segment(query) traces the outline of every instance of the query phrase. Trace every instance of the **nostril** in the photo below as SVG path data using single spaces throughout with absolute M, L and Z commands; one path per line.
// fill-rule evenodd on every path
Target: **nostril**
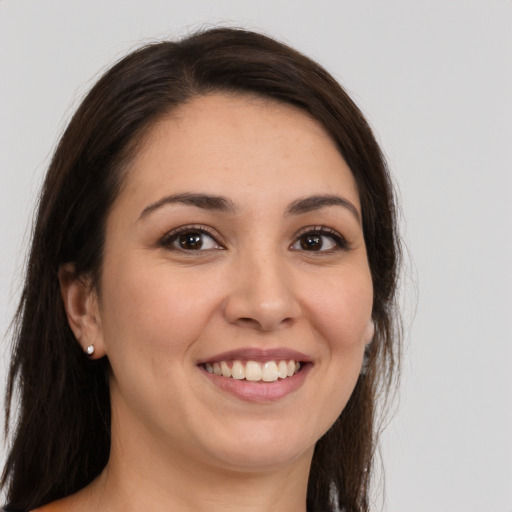
M 246 324 L 259 324 L 256 320 L 249 317 L 243 317 L 238 319 L 238 322 Z
M 257 329 L 265 330 L 264 326 L 258 321 L 255 319 L 248 317 L 242 317 L 237 320 L 238 325 L 252 328 Z
M 270 331 L 280 327 L 284 327 L 289 326 L 293 323 L 293 318 L 288 317 L 278 321 L 263 318 L 259 320 L 255 318 L 245 317 L 241 317 L 235 322 L 239 325 L 243 326 L 250 327 L 263 331 Z

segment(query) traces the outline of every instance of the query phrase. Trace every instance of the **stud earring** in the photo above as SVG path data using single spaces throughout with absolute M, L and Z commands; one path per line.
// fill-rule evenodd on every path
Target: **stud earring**
M 95 353 L 94 352 L 95 349 L 93 344 L 92 344 L 88 346 L 85 351 L 87 355 L 91 356 Z

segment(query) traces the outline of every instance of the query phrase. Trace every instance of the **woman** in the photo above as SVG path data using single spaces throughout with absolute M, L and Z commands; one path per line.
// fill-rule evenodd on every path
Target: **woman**
M 361 113 L 335 81 L 316 63 L 287 47 L 262 35 L 234 29 L 213 29 L 182 40 L 149 45 L 125 57 L 101 78 L 74 115 L 58 146 L 44 183 L 20 308 L 8 390 L 8 404 L 17 392 L 22 403 L 3 477 L 9 510 L 69 511 L 104 510 L 323 510 L 366 511 L 369 507 L 369 485 L 376 440 L 375 403 L 394 377 L 398 341 L 394 307 L 399 255 L 392 190 L 383 157 Z

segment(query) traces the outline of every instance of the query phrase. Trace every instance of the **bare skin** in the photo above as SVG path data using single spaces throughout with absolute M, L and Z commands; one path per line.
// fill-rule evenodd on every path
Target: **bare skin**
M 328 134 L 315 120 L 291 106 L 251 97 L 216 94 L 197 98 L 154 126 L 132 164 L 108 219 L 100 295 L 86 282 L 72 278 L 72 266 L 60 269 L 61 288 L 70 326 L 84 349 L 93 343 L 96 357 L 108 356 L 111 363 L 112 447 L 109 462 L 99 477 L 80 492 L 39 510 L 45 512 L 77 512 L 194 511 L 225 512 L 306 511 L 307 482 L 315 443 L 328 429 L 346 405 L 360 372 L 364 348 L 374 335 L 371 315 L 373 292 L 360 218 L 361 214 L 357 188 L 353 176 Z M 239 380 L 209 372 L 206 362 L 241 359 L 244 365 L 253 355 L 258 363 L 297 359 L 297 373 L 270 382 Z

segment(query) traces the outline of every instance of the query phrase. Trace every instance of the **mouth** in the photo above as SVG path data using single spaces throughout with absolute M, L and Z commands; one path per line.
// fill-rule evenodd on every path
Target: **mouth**
M 197 366 L 213 385 L 220 390 L 245 401 L 254 402 L 273 402 L 297 391 L 303 384 L 313 365 L 313 360 L 306 355 L 296 351 L 287 349 L 263 350 L 251 348 L 226 352 L 197 362 Z
M 251 360 L 225 360 L 203 363 L 202 367 L 210 374 L 230 379 L 241 380 L 252 382 L 264 382 L 268 383 L 289 378 L 297 374 L 303 367 L 305 363 L 303 363 L 291 359 L 287 360 L 270 360 L 263 362 Z

